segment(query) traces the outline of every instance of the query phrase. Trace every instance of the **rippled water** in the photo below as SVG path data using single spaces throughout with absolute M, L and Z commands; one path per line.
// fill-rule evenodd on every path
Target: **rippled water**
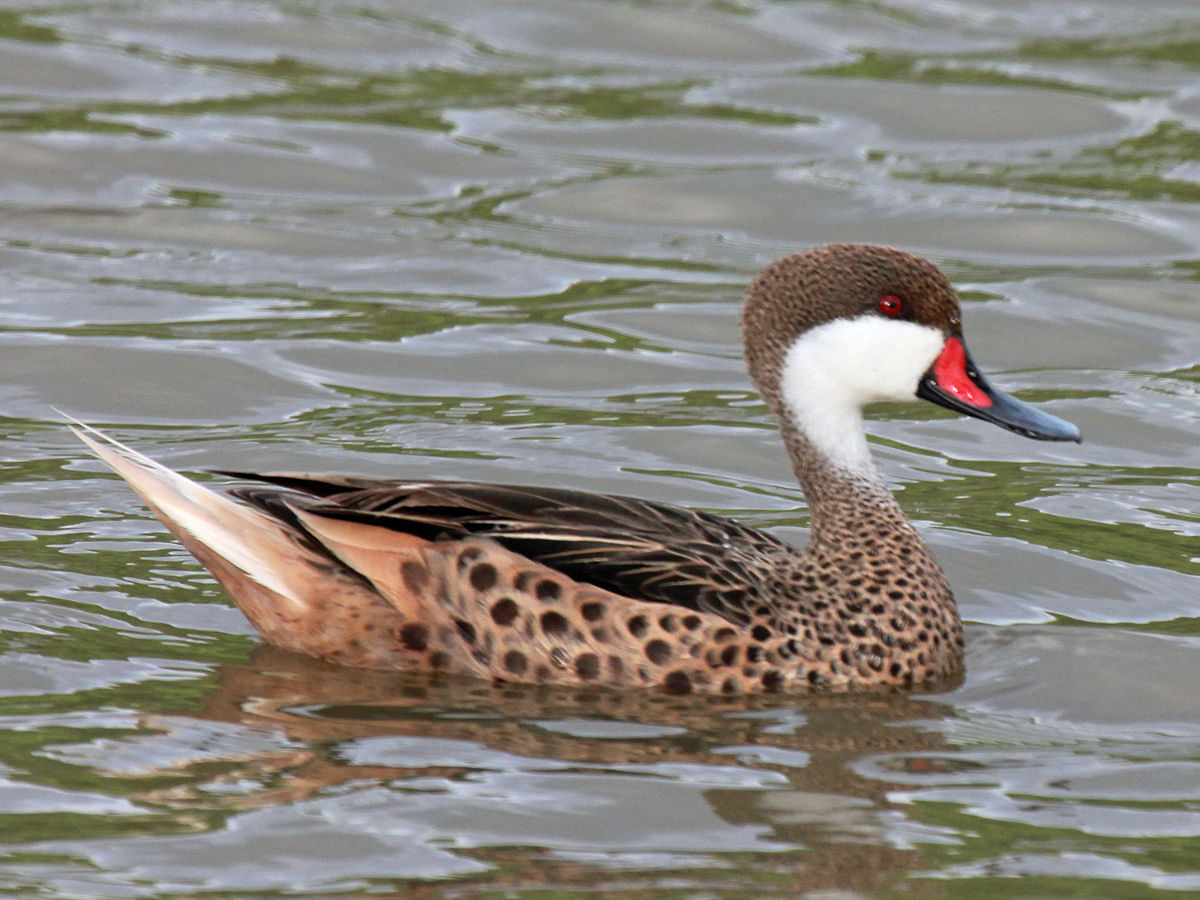
M 1200 895 L 1200 391 L 1200 16 L 1193 1 L 724 2 L 114 2 L 6 5 L 0 19 L 0 894 L 73 898 L 240 896 L 671 897 L 1141 897 L 1151 888 Z M 304 469 L 552 483 L 653 497 L 728 512 L 801 541 L 807 515 L 770 422 L 743 373 L 735 318 L 743 285 L 763 262 L 830 239 L 887 242 L 931 256 L 961 285 L 973 353 L 1002 385 L 1083 427 L 1082 447 L 1039 444 L 922 405 L 879 407 L 870 423 L 881 464 L 948 571 L 968 623 L 968 676 L 943 692 L 913 696 L 713 699 L 508 687 L 339 670 L 267 648 L 188 554 L 65 431 L 53 407 L 100 425 L 172 466 Z

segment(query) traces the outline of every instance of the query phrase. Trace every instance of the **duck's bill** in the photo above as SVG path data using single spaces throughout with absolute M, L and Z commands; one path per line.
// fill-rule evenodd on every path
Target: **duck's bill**
M 917 390 L 917 396 L 955 411 L 979 418 L 1033 439 L 1080 442 L 1080 430 L 1071 423 L 1041 411 L 992 387 L 977 369 L 960 338 L 952 336 L 948 338 L 939 356 L 922 378 Z

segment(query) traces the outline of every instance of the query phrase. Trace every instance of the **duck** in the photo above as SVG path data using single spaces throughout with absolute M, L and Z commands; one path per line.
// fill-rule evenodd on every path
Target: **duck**
M 861 411 L 871 402 L 925 400 L 1033 439 L 1080 442 L 1079 428 L 998 390 L 979 372 L 964 342 L 960 301 L 947 277 L 928 260 L 899 249 L 863 244 L 828 244 L 788 255 L 763 268 L 747 289 L 741 318 L 745 359 L 751 380 L 774 417 L 810 511 L 810 536 L 803 549 L 730 518 L 662 502 L 549 487 L 319 474 L 216 471 L 244 483 L 221 492 L 179 474 L 80 421 L 70 426 L 97 457 L 127 482 L 160 520 L 218 581 L 267 643 L 343 666 L 473 677 L 497 681 L 721 694 L 803 691 L 907 690 L 935 685 L 964 671 L 964 640 L 956 602 L 943 571 L 886 484 L 870 453 Z

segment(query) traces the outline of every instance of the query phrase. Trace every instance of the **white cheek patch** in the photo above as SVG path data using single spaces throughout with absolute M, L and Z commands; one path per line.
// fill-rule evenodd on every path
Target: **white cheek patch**
M 806 331 L 795 341 L 786 354 L 781 374 L 781 394 L 798 427 L 831 462 L 867 474 L 875 473 L 862 424 L 861 407 L 879 400 L 913 400 L 921 377 L 933 363 L 943 347 L 945 336 L 936 328 L 869 315 L 852 319 L 838 319 Z

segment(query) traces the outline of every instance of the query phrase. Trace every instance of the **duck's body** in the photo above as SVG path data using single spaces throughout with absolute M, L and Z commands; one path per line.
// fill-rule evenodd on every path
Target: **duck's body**
M 874 400 L 921 396 L 1038 438 L 1079 440 L 1075 428 L 994 391 L 977 373 L 962 347 L 957 299 L 942 274 L 925 261 L 894 249 L 834 244 L 785 258 L 763 271 L 750 289 L 744 316 L 747 361 L 756 384 L 776 417 L 813 514 L 811 540 L 803 551 L 730 520 L 665 504 L 557 489 L 329 476 L 225 473 L 269 484 L 215 493 L 88 429 L 79 435 L 146 500 L 157 515 L 216 576 L 268 642 L 334 662 L 360 667 L 443 671 L 509 680 L 734 692 L 814 687 L 843 689 L 932 683 L 962 669 L 962 633 L 953 596 L 936 562 L 872 464 L 861 422 L 861 406 Z

